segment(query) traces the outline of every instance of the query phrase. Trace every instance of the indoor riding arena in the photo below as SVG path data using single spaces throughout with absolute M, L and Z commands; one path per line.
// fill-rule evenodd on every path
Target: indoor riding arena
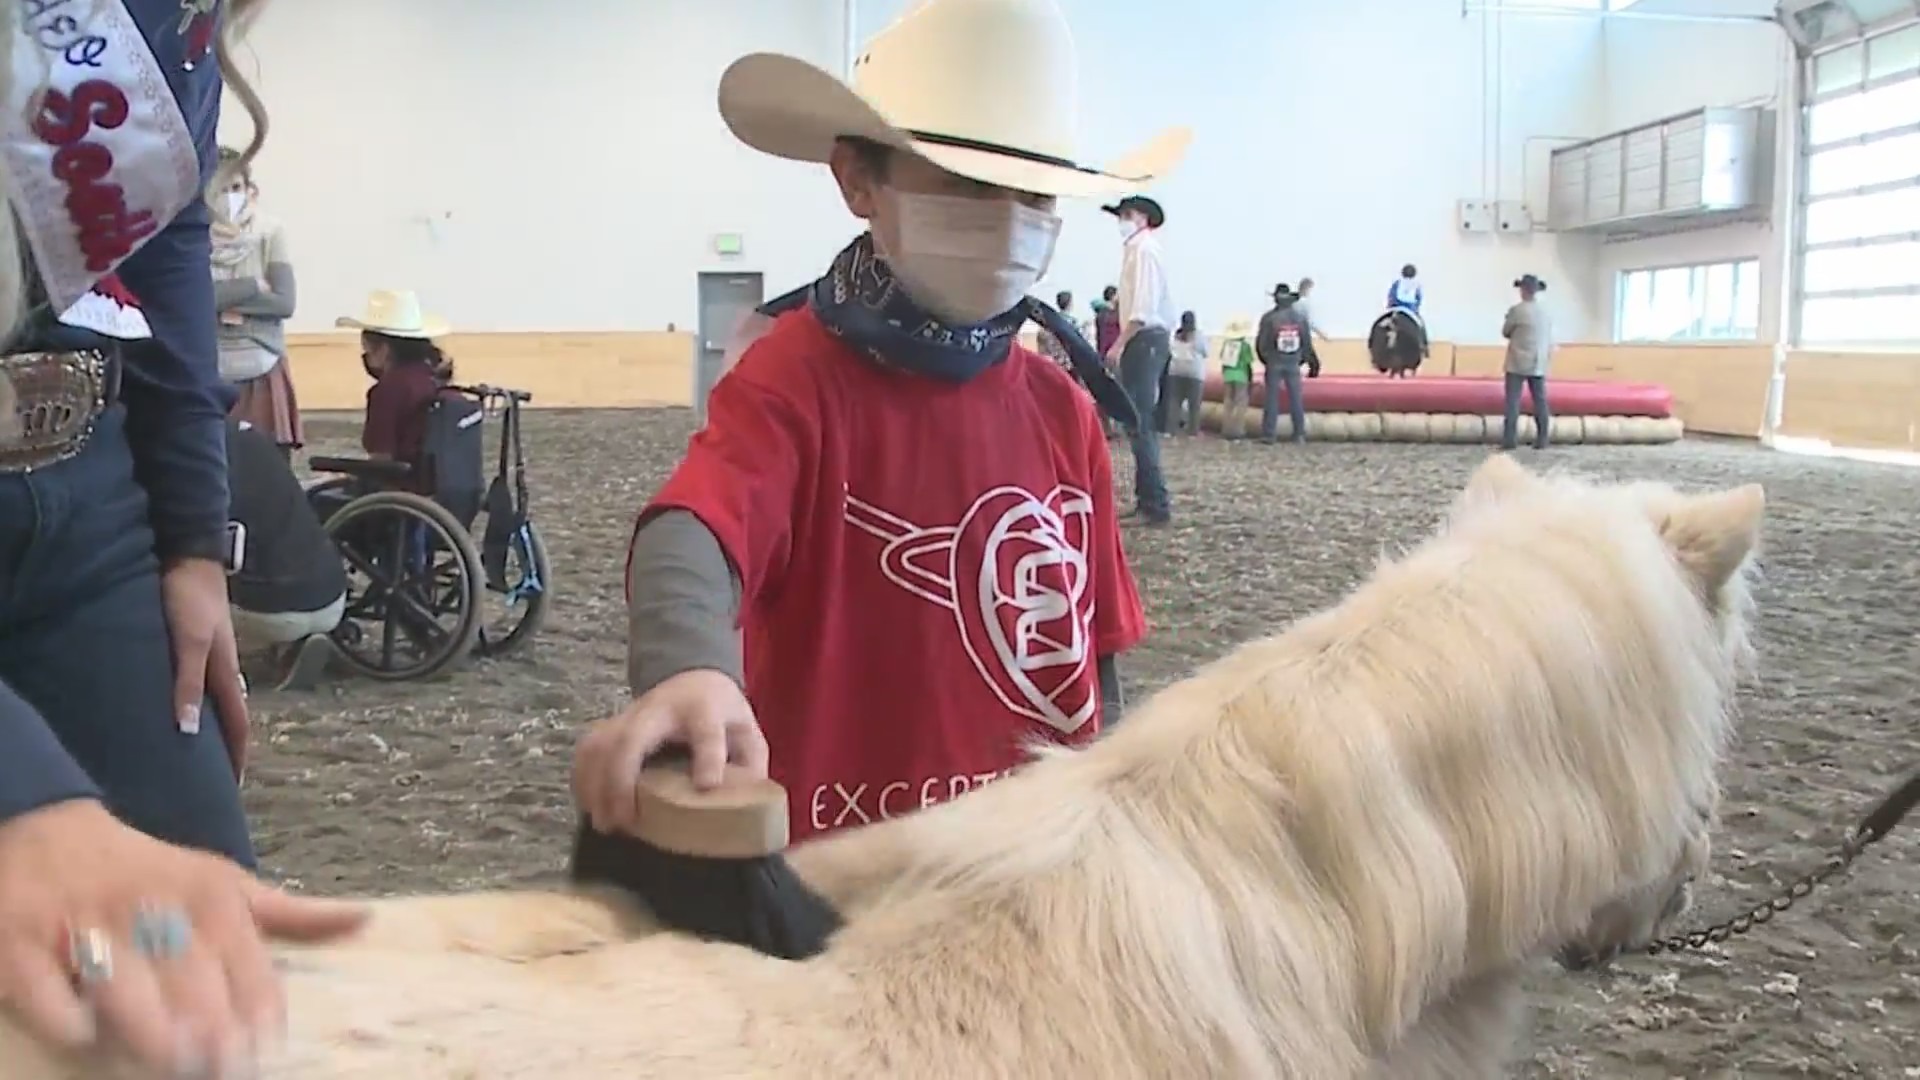
M 1245 643 L 1337 603 L 1391 554 L 1430 535 L 1472 471 L 1502 443 L 1517 305 L 1543 311 L 1551 444 L 1536 450 L 1532 393 L 1517 400 L 1516 456 L 1530 468 L 1699 489 L 1764 484 L 1767 512 L 1756 588 L 1758 673 L 1742 687 L 1709 874 L 1696 883 L 1682 933 L 1748 912 L 1827 863 L 1863 815 L 1920 768 L 1920 5 L 1878 0 L 1413 0 L 1056 0 L 1076 40 L 1080 147 L 1093 162 L 1117 160 L 1146 128 L 1189 127 L 1186 159 L 1139 191 L 1165 210 L 1156 237 L 1173 314 L 1194 313 L 1208 381 L 1197 431 L 1158 437 L 1172 521 L 1122 527 L 1150 630 L 1118 666 L 1133 703 Z M 246 50 L 273 125 L 253 172 L 260 209 L 282 226 L 300 286 L 286 352 L 306 428 L 293 465 L 304 481 L 327 477 L 313 457 L 359 457 L 366 387 L 359 335 L 333 328 L 375 289 L 408 290 L 452 328 L 438 340 L 460 385 L 514 388 L 529 398 L 480 410 L 485 478 L 524 476 L 510 569 L 521 592 L 473 586 L 481 606 L 538 599 L 539 618 L 508 644 L 482 627 L 416 677 L 379 671 L 379 626 L 348 611 L 343 652 L 313 688 L 287 689 L 251 660 L 256 752 L 244 790 L 267 873 L 306 894 L 383 895 L 551 884 L 563 880 L 577 819 L 569 784 L 576 739 L 628 703 L 625 555 L 636 517 L 681 461 L 754 308 L 816 278 L 859 230 L 824 168 L 746 150 L 715 112 L 720 73 L 746 53 L 787 52 L 835 75 L 918 0 L 578 0 L 547 6 L 336 0 L 270 9 Z M 1720 943 L 1571 973 L 1543 959 L 1529 980 L 1530 1016 L 1510 1076 L 1576 1078 L 1920 1077 L 1920 815 L 1786 909 Z M 1262 365 L 1255 363 L 1242 438 L 1226 438 L 1223 372 L 1251 325 L 1310 277 L 1304 444 L 1282 404 L 1274 439 L 1261 440 Z M 1067 313 L 1096 337 L 1095 298 L 1122 279 L 1123 241 L 1097 202 L 1061 198 L 1059 240 L 1033 296 L 1073 293 Z M 1410 377 L 1389 378 L 1368 347 L 1404 266 L 1415 269 L 1428 348 Z M 1135 452 L 1126 435 L 1108 439 L 1118 510 L 1134 504 Z M 492 578 L 476 523 L 464 573 Z M 937 473 L 941 452 L 920 448 L 916 467 Z

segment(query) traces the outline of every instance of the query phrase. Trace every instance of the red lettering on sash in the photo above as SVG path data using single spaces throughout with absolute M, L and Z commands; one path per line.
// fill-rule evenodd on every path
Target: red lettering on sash
M 32 125 L 33 132 L 49 145 L 57 147 L 52 163 L 52 175 L 68 188 L 65 207 L 79 234 L 79 246 L 91 272 L 101 273 L 129 254 L 159 227 L 150 211 L 133 211 L 127 206 L 123 186 L 109 181 L 115 160 L 109 148 L 85 138 L 96 128 L 112 130 L 127 122 L 131 106 L 125 93 L 113 82 L 92 79 L 76 86 L 71 94 L 48 90 Z

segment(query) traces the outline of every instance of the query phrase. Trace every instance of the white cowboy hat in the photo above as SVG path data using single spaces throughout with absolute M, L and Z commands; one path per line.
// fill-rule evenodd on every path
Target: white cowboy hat
M 1244 337 L 1251 336 L 1253 332 L 1253 322 L 1250 317 L 1242 315 L 1229 319 L 1221 332 L 1223 337 Z
M 770 155 L 806 162 L 826 163 L 838 138 L 855 136 L 917 155 L 943 170 L 998 187 L 1047 195 L 1096 198 L 1134 190 L 1170 170 L 1185 155 L 1192 133 L 1183 126 L 1166 130 L 1135 151 L 1102 168 L 1087 166 L 1076 156 L 1078 63 L 1070 28 L 1054 0 L 927 0 L 870 41 L 855 63 L 853 87 L 800 58 L 760 52 L 733 62 L 721 79 L 718 96 L 722 117 L 739 140 Z
M 359 318 L 343 316 L 336 319 L 336 327 L 369 331 L 393 337 L 427 339 L 446 335 L 452 328 L 443 318 L 423 312 L 417 294 L 408 290 L 376 290 L 369 294 L 364 312 Z

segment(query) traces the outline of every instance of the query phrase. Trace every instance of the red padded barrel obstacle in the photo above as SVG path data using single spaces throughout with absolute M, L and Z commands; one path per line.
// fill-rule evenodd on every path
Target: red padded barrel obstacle
M 1304 381 L 1304 404 L 1308 413 L 1417 413 L 1498 416 L 1504 411 L 1504 384 L 1501 378 L 1433 376 L 1391 379 L 1381 375 L 1330 375 Z M 1566 416 L 1619 416 L 1665 418 L 1672 416 L 1672 393 L 1662 385 L 1642 383 L 1616 383 L 1569 379 L 1549 379 L 1549 396 L 1554 414 Z M 1210 376 L 1205 387 L 1206 401 L 1223 401 L 1223 383 L 1217 374 Z M 1256 378 L 1250 390 L 1252 406 L 1259 407 L 1265 399 L 1262 381 Z

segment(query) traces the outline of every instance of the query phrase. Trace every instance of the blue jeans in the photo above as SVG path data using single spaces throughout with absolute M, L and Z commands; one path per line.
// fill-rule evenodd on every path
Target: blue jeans
M 1262 423 L 1262 438 L 1268 440 L 1277 439 L 1279 404 L 1278 388 L 1283 384 L 1287 393 L 1289 414 L 1292 422 L 1292 442 L 1306 442 L 1306 426 L 1303 393 L 1302 371 L 1298 362 L 1267 365 L 1264 372 L 1264 395 Z
M 1504 376 L 1505 410 L 1502 437 L 1502 448 L 1513 449 L 1517 444 L 1519 413 L 1523 389 L 1530 395 L 1536 427 L 1534 446 L 1543 449 L 1548 445 L 1551 422 L 1545 376 L 1508 373 Z
M 1135 465 L 1135 494 L 1139 513 L 1150 518 L 1164 518 L 1170 515 L 1170 499 L 1161 468 L 1159 434 L 1155 419 L 1162 379 L 1171 360 L 1169 331 L 1150 327 L 1137 333 L 1123 347 L 1119 363 L 1120 383 L 1134 403 L 1140 422 L 1130 439 Z
M 31 473 L 0 475 L 0 678 L 37 709 L 69 753 L 103 791 L 108 808 L 130 826 L 163 840 L 212 852 L 251 868 L 255 854 L 214 704 L 204 701 L 200 733 L 186 736 L 176 725 L 173 706 L 173 666 L 145 491 L 136 483 L 121 411 L 116 407 L 101 418 L 87 447 L 75 458 Z

